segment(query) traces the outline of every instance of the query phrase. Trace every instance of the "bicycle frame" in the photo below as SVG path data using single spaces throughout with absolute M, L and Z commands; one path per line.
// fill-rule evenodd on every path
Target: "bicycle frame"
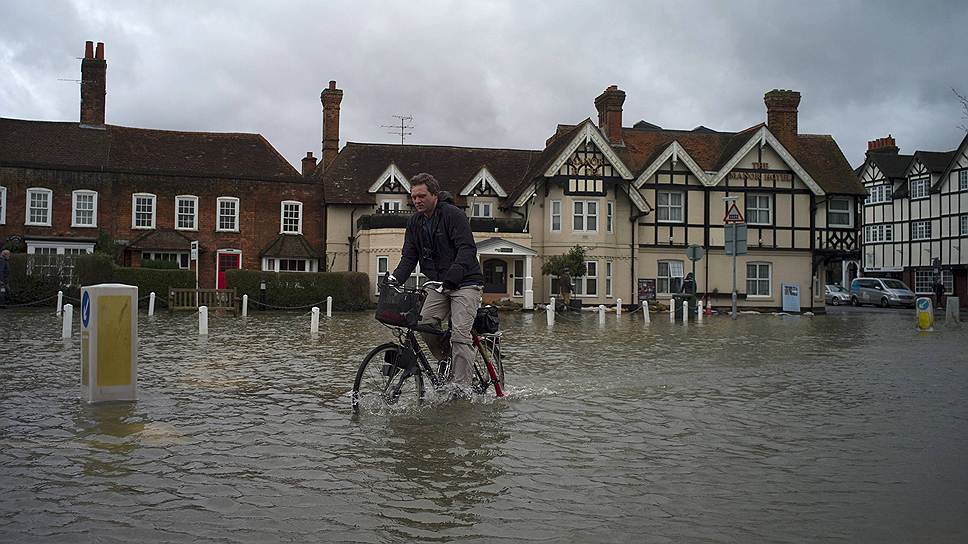
M 399 388 L 405 380 L 417 372 L 421 372 L 428 377 L 436 390 L 446 384 L 445 377 L 434 370 L 420 346 L 413 329 L 406 329 L 405 340 L 401 343 L 405 348 L 413 351 L 417 358 L 417 368 L 412 368 L 401 374 L 394 388 Z M 492 357 L 481 341 L 481 337 L 475 332 L 473 336 L 473 344 L 484 361 L 486 370 L 494 387 L 496 397 L 504 397 L 503 388 L 495 369 Z

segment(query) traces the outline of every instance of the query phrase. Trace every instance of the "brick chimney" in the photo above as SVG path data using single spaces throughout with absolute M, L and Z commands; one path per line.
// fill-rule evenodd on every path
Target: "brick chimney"
M 88 125 L 104 125 L 105 119 L 106 73 L 106 62 L 104 58 L 104 43 L 98 42 L 96 46 L 96 52 L 93 41 L 87 41 L 81 67 L 81 87 L 80 123 Z
M 328 167 L 335 159 L 339 150 L 339 114 L 341 99 L 342 101 L 343 91 L 336 88 L 336 80 L 329 81 L 329 87 L 323 90 L 320 97 L 323 107 L 323 131 L 322 152 L 321 161 L 324 168 Z
M 764 94 L 764 100 L 767 110 L 767 126 L 770 131 L 788 151 L 795 151 L 797 147 L 798 123 L 798 107 L 801 97 L 798 91 L 774 89 Z
M 615 85 L 611 85 L 600 95 L 595 100 L 595 105 L 599 114 L 599 119 L 598 123 L 599 127 L 605 134 L 609 141 L 613 145 L 624 145 L 622 137 L 622 121 L 623 105 L 627 94 Z
M 868 142 L 868 147 L 867 154 L 874 153 L 882 153 L 899 154 L 899 148 L 896 144 L 894 138 L 889 134 L 887 137 L 875 139 Z
M 308 177 L 312 174 L 315 169 L 317 163 L 317 159 L 313 155 L 313 154 L 310 150 L 302 160 L 302 173 L 304 177 Z

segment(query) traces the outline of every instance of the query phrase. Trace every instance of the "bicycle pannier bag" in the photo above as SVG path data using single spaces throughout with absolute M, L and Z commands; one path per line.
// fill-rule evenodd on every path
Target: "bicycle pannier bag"
M 405 290 L 400 291 L 385 286 L 381 288 L 375 317 L 379 321 L 388 325 L 405 327 L 416 325 L 420 318 L 420 297 L 417 292 Z
M 492 306 L 485 306 L 479 308 L 476 315 L 473 327 L 479 334 L 493 334 L 499 331 L 499 321 L 497 309 Z

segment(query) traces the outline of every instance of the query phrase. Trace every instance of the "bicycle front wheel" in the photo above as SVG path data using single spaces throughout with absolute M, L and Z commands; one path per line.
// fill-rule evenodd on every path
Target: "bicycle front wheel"
M 354 413 L 382 411 L 389 407 L 415 406 L 421 404 L 424 396 L 424 391 L 422 375 L 415 364 L 403 369 L 399 363 L 407 358 L 401 356 L 407 349 L 393 342 L 380 345 L 369 352 L 363 360 L 358 370 L 354 383 L 352 394 L 352 404 Z

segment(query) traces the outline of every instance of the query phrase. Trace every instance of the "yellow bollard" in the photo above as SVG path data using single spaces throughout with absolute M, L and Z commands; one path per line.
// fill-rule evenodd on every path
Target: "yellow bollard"
M 108 401 L 135 401 L 137 392 L 137 353 L 138 339 L 137 316 L 138 287 L 119 284 L 101 284 L 81 288 L 81 380 L 82 398 L 89 403 Z
M 929 331 L 933 330 L 934 316 L 933 305 L 931 299 L 927 297 L 920 297 L 916 300 L 917 318 L 917 325 L 919 330 L 924 331 Z

